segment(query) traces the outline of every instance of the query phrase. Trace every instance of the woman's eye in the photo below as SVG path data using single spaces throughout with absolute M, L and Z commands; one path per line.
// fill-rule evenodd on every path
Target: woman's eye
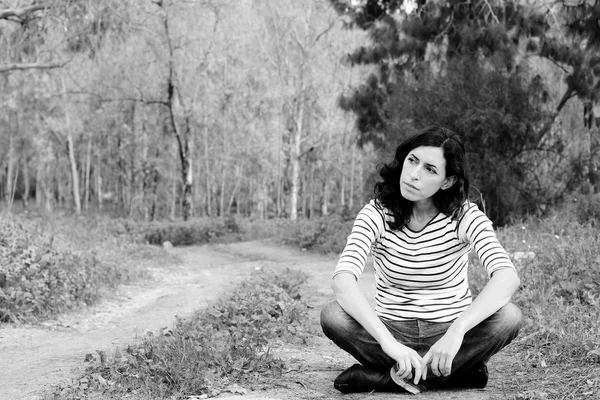
M 409 158 L 408 161 L 412 164 L 416 163 L 416 160 L 413 158 Z
M 433 174 L 437 173 L 435 172 L 437 171 L 433 168 L 429 167 L 428 169 L 427 167 L 428 172 L 432 173 Z

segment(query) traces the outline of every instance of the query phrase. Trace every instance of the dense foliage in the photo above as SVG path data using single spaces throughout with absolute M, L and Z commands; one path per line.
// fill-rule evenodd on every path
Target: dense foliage
M 33 322 L 53 317 L 61 313 L 94 303 L 99 300 L 105 291 L 125 282 L 146 276 L 145 265 L 151 261 L 166 261 L 169 257 L 163 252 L 145 244 L 143 237 L 136 225 L 124 220 L 100 218 L 76 219 L 72 218 L 33 216 L 17 216 L 1 215 L 0 220 L 0 304 L 0 322 Z
M 489 217 L 497 223 L 504 224 L 513 216 L 537 212 L 539 205 L 553 202 L 562 191 L 562 185 L 550 184 L 544 179 L 540 179 L 539 154 L 543 149 L 547 158 L 561 146 L 560 141 L 552 141 L 542 146 L 536 128 L 544 123 L 545 113 L 530 102 L 533 88 L 526 83 L 525 72 L 507 77 L 496 69 L 484 68 L 472 59 L 462 58 L 449 62 L 445 76 L 423 84 L 399 87 L 389 95 L 385 107 L 385 121 L 390 137 L 395 134 L 395 141 L 410 133 L 413 127 L 440 124 L 461 133 L 467 148 L 469 164 L 468 171 L 474 187 L 474 198 L 484 204 Z M 559 179 L 562 171 L 554 171 Z M 539 153 L 532 157 L 532 152 Z
M 94 302 L 99 294 L 99 290 L 107 285 L 115 284 L 121 281 L 123 272 L 117 266 L 100 263 L 97 258 L 90 254 L 77 254 L 69 251 L 59 250 L 53 245 L 51 237 L 46 237 L 38 233 L 35 226 L 4 220 L 0 232 L 0 274 L 3 279 L 0 286 L 0 321 L 30 321 L 40 317 L 46 317 Z
M 501 224 L 533 212 L 542 212 L 565 194 L 565 188 L 599 190 L 597 122 L 593 128 L 591 121 L 600 121 L 600 110 L 597 93 L 600 89 L 599 58 L 591 56 L 600 43 L 597 35 L 599 16 L 597 2 L 580 2 L 571 6 L 549 2 L 536 4 L 513 1 L 415 1 L 413 11 L 406 7 L 411 2 L 369 0 L 358 2 L 330 0 L 334 7 L 350 21 L 349 25 L 368 31 L 372 43 L 353 50 L 348 58 L 351 63 L 372 66 L 374 71 L 363 85 L 357 86 L 351 94 L 342 96 L 340 102 L 343 108 L 356 114 L 361 143 L 372 143 L 384 153 L 409 134 L 433 124 L 450 127 L 462 135 L 470 153 L 472 176 L 479 200 L 494 221 Z M 569 99 L 578 97 L 583 105 L 585 126 L 596 131 L 590 134 L 589 145 L 585 151 L 570 149 L 565 143 L 575 127 L 558 123 L 558 117 Z M 565 84 L 556 85 L 555 66 L 548 61 L 560 66 Z M 568 158 L 584 159 L 586 173 L 580 173 L 576 163 L 569 163 Z

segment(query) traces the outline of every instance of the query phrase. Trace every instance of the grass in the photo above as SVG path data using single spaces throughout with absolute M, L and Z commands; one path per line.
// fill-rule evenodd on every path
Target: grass
M 572 219 L 570 210 L 562 210 L 542 219 L 531 218 L 496 230 L 499 240 L 511 255 L 521 277 L 521 287 L 513 297 L 513 302 L 520 307 L 524 315 L 524 323 L 519 337 L 505 351 L 510 354 L 514 364 L 508 367 L 516 372 L 503 383 L 518 395 L 506 399 L 526 400 L 549 399 L 594 399 L 600 397 L 600 232 L 593 218 L 584 223 Z M 477 259 L 472 257 L 470 279 L 474 294 L 482 288 L 487 278 Z
M 583 224 L 572 220 L 564 215 L 556 214 L 543 220 L 530 220 L 499 231 L 500 239 L 510 251 L 530 251 L 536 256 L 529 260 L 516 261 L 523 284 L 513 299 L 525 313 L 525 324 L 521 337 L 514 348 L 515 356 L 524 375 L 519 385 L 523 399 L 574 399 L 597 398 L 600 393 L 600 232 L 593 220 Z

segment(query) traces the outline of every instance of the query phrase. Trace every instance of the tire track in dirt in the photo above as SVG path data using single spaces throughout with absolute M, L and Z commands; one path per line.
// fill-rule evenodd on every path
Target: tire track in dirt
M 57 320 L 46 322 L 38 326 L 0 324 L 0 400 L 28 400 L 39 399 L 43 390 L 49 390 L 49 386 L 68 381 L 85 367 L 83 360 L 86 354 L 102 350 L 110 354 L 118 346 L 132 343 L 149 331 L 155 331 L 172 323 L 176 315 L 185 316 L 197 309 L 201 309 L 217 299 L 229 287 L 234 285 L 260 266 L 258 262 L 233 256 L 214 246 L 196 246 L 168 250 L 180 258 L 181 262 L 169 265 L 154 266 L 149 270 L 153 278 L 130 285 L 124 285 L 98 304 L 76 313 L 60 316 Z

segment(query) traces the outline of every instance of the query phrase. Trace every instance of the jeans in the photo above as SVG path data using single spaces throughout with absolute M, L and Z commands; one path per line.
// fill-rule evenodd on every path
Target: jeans
M 508 344 L 517 336 L 522 320 L 522 315 L 520 309 L 512 303 L 508 303 L 494 314 L 467 332 L 464 337 L 462 344 L 452 363 L 452 375 L 459 373 L 488 360 Z M 324 334 L 338 346 L 350 354 L 365 367 L 380 370 L 388 370 L 395 364 L 395 360 L 386 354 L 378 343 L 359 323 L 346 313 L 338 303 L 334 301 L 326 305 L 321 313 L 321 324 Z M 450 326 L 452 322 L 444 323 L 428 322 L 419 320 L 397 321 L 382 319 L 383 323 L 399 342 L 417 351 L 421 357 L 441 338 Z M 427 381 L 436 381 L 430 369 L 427 374 Z

